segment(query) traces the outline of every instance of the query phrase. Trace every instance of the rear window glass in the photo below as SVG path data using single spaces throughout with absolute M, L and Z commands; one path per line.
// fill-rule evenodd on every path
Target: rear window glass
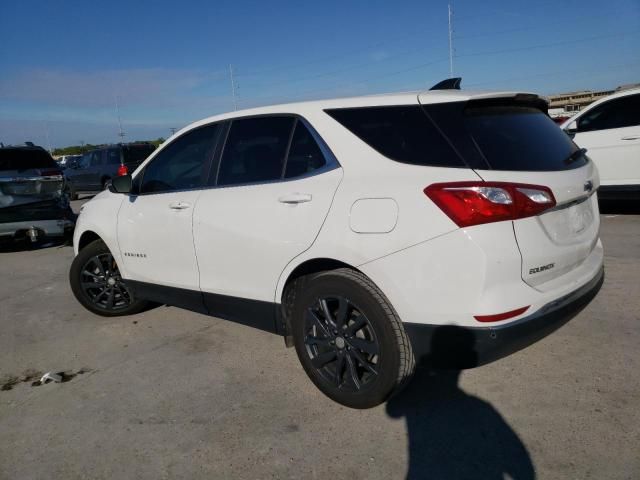
M 325 111 L 332 117 L 370 146 L 383 155 L 395 161 L 418 165 L 445 167 L 465 167 L 464 162 L 457 156 L 444 137 L 438 130 L 419 105 L 410 105 L 406 106 L 376 107 L 333 109 Z
M 46 151 L 39 149 L 26 149 L 2 148 L 0 151 L 0 170 L 17 170 L 19 171 L 32 169 L 53 168 L 58 168 L 57 164 Z
M 122 145 L 123 159 L 124 163 L 140 163 L 148 157 L 156 148 L 152 145 Z
M 465 109 L 464 124 L 467 132 L 472 138 L 488 164 L 489 169 L 513 171 L 553 171 L 577 168 L 586 164 L 587 158 L 581 156 L 571 161 L 566 160 L 577 148 L 571 139 L 543 112 L 536 108 L 512 106 L 493 106 L 491 107 L 471 108 Z

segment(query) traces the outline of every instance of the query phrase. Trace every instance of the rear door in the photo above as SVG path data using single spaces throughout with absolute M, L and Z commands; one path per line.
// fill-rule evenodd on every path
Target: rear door
M 474 169 L 483 180 L 519 183 L 548 187 L 555 197 L 556 207 L 539 215 L 513 221 L 514 232 L 522 258 L 522 279 L 532 286 L 541 288 L 544 283 L 559 277 L 577 268 L 586 260 L 597 244 L 599 232 L 599 213 L 595 192 L 599 184 L 597 169 L 587 157 L 577 152 L 578 148 L 564 132 L 556 126 L 536 100 L 530 98 L 526 101 L 492 99 L 468 102 L 462 111 L 462 133 L 473 144 L 484 165 L 478 160 Z
M 593 159 L 598 168 L 602 185 L 612 186 L 617 185 L 640 185 L 640 93 L 617 98 L 604 102 L 585 112 L 578 117 L 575 123 L 575 132 L 574 141 L 581 147 L 587 148 L 589 157 Z
M 273 302 L 278 279 L 285 266 L 296 256 L 310 247 L 317 235 L 328 212 L 335 192 L 342 177 L 342 171 L 324 143 L 304 121 L 291 116 L 262 116 L 231 121 L 217 174 L 211 181 L 213 188 L 205 190 L 199 198 L 194 215 L 194 238 L 200 273 L 200 285 L 211 311 L 220 313 L 228 303 L 228 297 Z M 274 325 L 263 325 L 267 330 Z M 224 312 L 232 316 L 234 311 Z

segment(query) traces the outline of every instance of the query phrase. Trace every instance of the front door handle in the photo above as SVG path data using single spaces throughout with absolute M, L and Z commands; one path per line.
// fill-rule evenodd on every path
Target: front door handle
M 633 136 L 632 134 L 632 136 L 622 137 L 621 140 L 636 140 L 640 139 L 640 135 Z
M 182 210 L 187 209 L 191 207 L 191 204 L 187 202 L 183 202 L 179 201 L 178 202 L 174 202 L 169 204 L 169 208 L 175 210 Z
M 278 198 L 279 202 L 287 204 L 296 204 L 308 202 L 312 200 L 312 194 L 294 193 L 291 194 L 285 195 Z

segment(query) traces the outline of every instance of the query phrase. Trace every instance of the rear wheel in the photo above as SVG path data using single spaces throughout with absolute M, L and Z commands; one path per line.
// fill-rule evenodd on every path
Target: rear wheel
M 112 254 L 102 240 L 96 240 L 79 252 L 72 263 L 69 276 L 71 288 L 78 301 L 86 308 L 96 314 L 103 316 L 118 316 L 138 313 L 145 309 L 149 306 L 149 302 L 135 298 L 133 294 L 122 278 L 117 264 Z
M 358 272 L 348 269 L 339 269 L 315 275 L 305 281 L 303 287 L 296 297 L 291 324 L 297 354 L 308 376 L 323 393 L 337 402 L 353 408 L 370 408 L 385 401 L 402 387 L 413 374 L 414 360 L 410 345 L 399 318 L 382 292 L 365 276 Z

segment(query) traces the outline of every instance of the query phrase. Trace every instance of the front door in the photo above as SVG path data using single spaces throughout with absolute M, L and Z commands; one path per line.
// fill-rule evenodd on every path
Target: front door
M 208 175 L 218 127 L 213 124 L 187 132 L 163 148 L 134 178 L 134 184 L 139 191 L 123 202 L 118 215 L 118 240 L 127 279 L 142 282 L 147 285 L 173 287 L 185 290 L 185 295 L 192 296 L 196 292 L 199 299 L 199 279 L 193 241 L 192 224 L 194 208 Z M 182 302 L 171 300 L 172 304 L 182 306 Z
M 580 147 L 587 148 L 589 156 L 597 166 L 602 186 L 640 185 L 640 94 L 620 97 L 603 103 L 585 112 L 577 120 L 577 129 L 574 140 Z

